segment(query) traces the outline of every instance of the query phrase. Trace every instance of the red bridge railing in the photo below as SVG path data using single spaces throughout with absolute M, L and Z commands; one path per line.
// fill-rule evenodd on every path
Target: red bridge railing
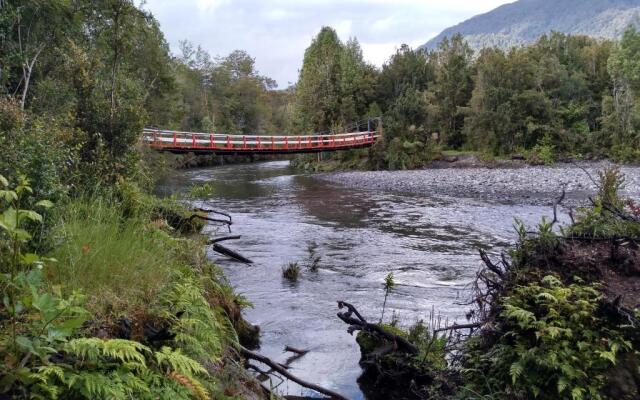
M 375 143 L 381 136 L 382 132 L 380 127 L 375 130 L 327 135 L 276 136 L 260 135 L 233 135 L 176 131 L 145 128 L 142 141 L 153 149 L 177 152 L 241 153 L 300 153 L 351 149 L 369 147 Z

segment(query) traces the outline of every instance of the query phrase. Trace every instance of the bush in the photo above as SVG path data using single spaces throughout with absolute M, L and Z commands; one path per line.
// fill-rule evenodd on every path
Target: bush
M 534 147 L 530 153 L 528 161 L 533 164 L 553 165 L 556 159 L 555 152 L 555 145 L 553 144 L 553 140 L 549 134 L 545 134 L 538 142 Z
M 7 100 L 0 99 L 0 146 L 2 150 L 0 154 L 0 173 L 10 181 L 16 182 L 21 175 L 28 176 L 35 193 L 36 197 L 45 198 L 56 201 L 62 197 L 76 184 L 75 175 L 78 159 L 77 146 L 82 135 L 52 119 L 44 118 L 23 118 L 17 105 Z
M 287 265 L 287 266 L 282 268 L 282 274 L 283 278 L 284 278 L 292 282 L 293 282 L 297 281 L 300 273 L 300 267 L 299 267 L 297 262 L 292 262 Z
M 601 399 L 600 391 L 604 383 L 604 373 L 614 365 L 619 354 L 631 350 L 631 344 L 625 340 L 620 327 L 599 315 L 599 308 L 602 297 L 596 288 L 578 283 L 565 286 L 554 276 L 546 276 L 541 283 L 518 287 L 504 301 L 500 319 L 500 331 L 508 333 L 498 337 L 498 342 L 488 352 L 476 349 L 477 341 L 471 341 L 467 345 L 471 360 L 467 364 L 468 377 L 474 390 L 484 392 L 489 388 L 494 388 L 498 394 L 493 398 L 516 399 L 538 398 L 543 399 Z

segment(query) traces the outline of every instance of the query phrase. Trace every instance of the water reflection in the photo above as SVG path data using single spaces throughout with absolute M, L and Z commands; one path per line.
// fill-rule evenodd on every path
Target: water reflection
M 536 223 L 543 214 L 548 215 L 550 209 L 532 206 L 509 206 L 440 196 L 424 197 L 358 190 L 320 181 L 312 176 L 297 175 L 285 161 L 181 171 L 176 173 L 163 188 L 165 192 L 182 192 L 196 182 L 211 182 L 215 195 L 203 204 L 231 212 L 234 219 L 233 231 L 243 238 L 228 244 L 255 261 L 251 266 L 234 263 L 215 254 L 209 254 L 224 270 L 237 291 L 245 295 L 255 306 L 246 313 L 247 319 L 262 326 L 262 353 L 281 361 L 285 360 L 284 345 L 311 349 L 308 354 L 293 364 L 291 372 L 305 379 L 336 390 L 354 399 L 365 398 L 357 385 L 359 351 L 354 339 L 346 331 L 346 327 L 336 316 L 336 300 L 346 300 L 358 306 L 365 316 L 375 319 L 379 314 L 384 294 L 382 282 L 388 272 L 394 272 L 397 287 L 388 299 L 387 307 L 408 323 L 427 316 L 433 307 L 446 318 L 462 320 L 467 308 L 459 305 L 467 297 L 469 284 L 480 264 L 477 254 L 478 247 L 497 253 L 515 237 L 512 225 L 515 216 L 530 224 Z M 292 285 L 281 277 L 281 267 L 292 261 L 300 262 L 303 270 L 299 282 Z M 317 243 L 317 252 L 321 257 L 319 272 L 306 271 L 307 248 L 310 243 Z M 286 383 L 277 388 L 292 395 L 311 394 L 291 383 Z

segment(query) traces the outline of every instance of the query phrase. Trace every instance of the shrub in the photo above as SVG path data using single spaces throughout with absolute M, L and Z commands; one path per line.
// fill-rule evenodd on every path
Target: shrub
M 508 333 L 497 338 L 498 342 L 488 352 L 476 349 L 478 341 L 469 341 L 468 346 L 471 361 L 467 365 L 468 377 L 475 389 L 484 392 L 489 387 L 505 389 L 497 398 L 522 399 L 529 398 L 552 399 L 601 399 L 599 392 L 604 383 L 604 373 L 614 365 L 619 354 L 631 349 L 631 344 L 625 340 L 620 327 L 599 316 L 599 307 L 602 297 L 596 288 L 578 283 L 565 286 L 554 276 L 546 276 L 540 284 L 532 284 L 515 288 L 512 294 L 505 298 L 500 316 L 500 331 Z
M 0 99 L 0 146 L 2 150 L 0 154 L 0 172 L 10 181 L 16 182 L 21 175 L 28 176 L 35 191 L 35 197 L 46 198 L 56 201 L 65 195 L 75 183 L 75 170 L 77 166 L 78 158 L 77 144 L 82 136 L 72 129 L 66 127 L 55 120 L 42 117 L 38 118 L 23 118 L 15 104 L 9 101 Z
M 538 142 L 534 147 L 531 152 L 529 156 L 529 162 L 533 164 L 553 165 L 555 161 L 555 145 L 553 144 L 553 140 L 549 134 L 545 134 Z
M 284 278 L 292 282 L 293 282 L 297 281 L 300 273 L 300 267 L 299 267 L 297 262 L 292 262 L 287 265 L 287 266 L 282 268 L 282 274 L 283 278 Z

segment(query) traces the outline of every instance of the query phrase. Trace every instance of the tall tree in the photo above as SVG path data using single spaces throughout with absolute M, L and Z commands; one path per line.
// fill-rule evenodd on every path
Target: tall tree
M 470 99 L 473 87 L 472 70 L 473 51 L 464 40 L 461 34 L 456 34 L 451 39 L 445 38 L 440 44 L 437 52 L 433 54 L 436 61 L 436 77 L 435 100 L 440 128 L 444 140 L 449 147 L 460 148 L 465 141 L 462 130 L 466 111 L 466 107 Z
M 628 146 L 638 148 L 640 144 L 640 34 L 634 27 L 629 27 L 625 32 L 622 39 L 610 57 L 608 67 L 613 83 L 613 90 L 609 100 L 610 106 L 608 107 L 607 126 L 615 132 L 614 143 L 619 146 Z
M 341 82 L 342 64 L 344 49 L 335 31 L 329 27 L 323 27 L 319 33 L 313 40 L 310 46 L 306 49 L 300 74 L 296 89 L 297 117 L 298 128 L 303 131 L 327 131 L 339 124 L 341 112 Z

